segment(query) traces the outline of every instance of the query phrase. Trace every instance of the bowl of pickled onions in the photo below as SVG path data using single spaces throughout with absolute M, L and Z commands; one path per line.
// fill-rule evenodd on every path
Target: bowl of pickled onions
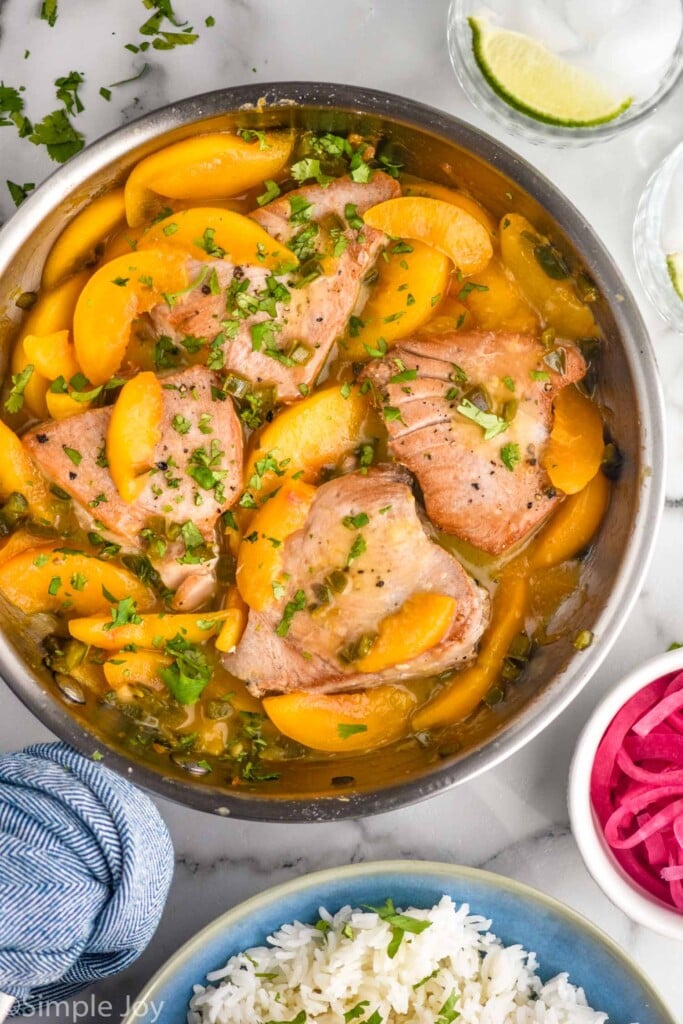
M 683 941 L 683 649 L 675 649 L 648 661 L 625 677 L 594 711 L 578 741 L 570 772 L 568 801 L 573 834 L 589 871 L 608 897 L 632 919 L 667 936 Z

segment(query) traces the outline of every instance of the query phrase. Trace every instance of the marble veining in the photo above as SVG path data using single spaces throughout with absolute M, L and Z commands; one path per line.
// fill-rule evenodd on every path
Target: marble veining
M 60 0 L 58 25 L 52 29 L 38 19 L 39 0 L 0 0 L 0 78 L 8 85 L 26 85 L 26 113 L 36 121 L 55 108 L 53 79 L 76 69 L 86 75 L 82 94 L 86 108 L 76 122 L 91 140 L 155 107 L 205 90 L 248 82 L 302 79 L 352 83 L 401 93 L 458 115 L 498 137 L 536 165 L 578 206 L 615 257 L 643 312 L 657 353 L 667 404 L 667 501 L 655 554 L 641 594 L 617 644 L 587 689 L 540 737 L 489 774 L 424 803 L 370 819 L 313 825 L 279 826 L 213 818 L 161 800 L 157 801 L 171 830 L 176 850 L 176 875 L 167 910 L 153 943 L 134 968 L 97 987 L 95 1004 L 86 991 L 79 1004 L 33 1020 L 117 1021 L 144 981 L 183 942 L 218 913 L 270 885 L 324 866 L 391 857 L 445 860 L 484 867 L 535 885 L 588 916 L 630 951 L 683 1022 L 682 949 L 631 922 L 608 902 L 587 874 L 568 828 L 565 794 L 567 773 L 576 737 L 595 703 L 631 665 L 683 639 L 680 593 L 683 518 L 683 340 L 661 321 L 639 286 L 631 249 L 631 230 L 638 197 L 653 168 L 680 139 L 683 86 L 646 123 L 597 148 L 562 152 L 517 141 L 474 111 L 460 91 L 449 64 L 445 34 L 447 0 L 344 0 L 336 4 L 286 0 L 175 0 L 178 13 L 192 19 L 201 39 L 193 46 L 139 56 L 124 49 L 124 43 L 139 41 L 137 28 L 149 14 L 137 0 Z M 0 220 L 13 212 L 3 180 L 40 182 L 52 169 L 44 153 L 4 127 L 0 132 Z M 0 681 L 0 750 L 10 750 L 50 736 Z M 114 88 L 109 104 L 99 96 L 99 88 L 137 74 L 146 62 L 148 66 L 139 81 Z M 214 28 L 203 27 L 209 14 L 217 19 Z

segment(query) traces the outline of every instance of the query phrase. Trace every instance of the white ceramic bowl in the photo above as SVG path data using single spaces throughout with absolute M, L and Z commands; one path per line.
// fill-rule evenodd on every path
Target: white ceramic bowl
M 609 724 L 626 702 L 647 684 L 667 674 L 683 670 L 683 648 L 652 658 L 631 672 L 619 683 L 593 712 L 579 739 L 569 773 L 568 804 L 572 830 L 582 856 L 591 875 L 610 900 L 633 920 L 667 937 L 683 942 L 683 915 L 647 893 L 623 870 L 612 854 L 604 836 L 590 799 L 590 781 L 596 750 Z

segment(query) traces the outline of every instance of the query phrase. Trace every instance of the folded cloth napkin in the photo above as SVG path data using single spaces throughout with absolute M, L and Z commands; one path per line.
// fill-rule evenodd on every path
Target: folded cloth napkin
M 15 754 L 0 754 L 0 991 L 16 999 L 11 1014 L 34 1012 L 39 1006 L 68 997 L 82 988 L 127 967 L 141 954 L 153 935 L 163 911 L 173 872 L 173 850 L 168 831 L 153 803 L 129 782 L 62 743 L 35 745 Z

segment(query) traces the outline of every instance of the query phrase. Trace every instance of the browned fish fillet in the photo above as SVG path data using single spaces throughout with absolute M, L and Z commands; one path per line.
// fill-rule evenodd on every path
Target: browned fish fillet
M 319 488 L 303 528 L 285 540 L 283 555 L 283 579 L 288 578 L 284 595 L 263 613 L 250 612 L 247 628 L 236 650 L 223 660 L 229 671 L 246 680 L 253 694 L 298 691 L 330 692 L 362 689 L 393 681 L 434 674 L 467 663 L 474 655 L 478 641 L 488 622 L 489 597 L 453 557 L 430 539 L 418 512 L 408 474 L 398 467 L 380 466 L 365 474 L 354 473 L 329 481 Z M 449 595 L 457 601 L 452 623 L 445 637 L 432 648 L 412 659 L 375 673 L 362 673 L 343 659 L 343 651 L 365 634 L 375 632 L 381 620 L 397 611 L 413 595 L 427 592 Z M 324 596 L 328 574 L 336 571 L 345 582 L 345 590 L 330 592 L 331 601 L 311 610 Z M 279 635 L 288 619 L 288 601 L 303 607 L 290 615 L 286 636 Z M 360 516 L 358 529 L 347 518 Z
M 375 385 L 377 402 L 386 410 L 384 415 L 393 456 L 415 474 L 422 488 L 427 513 L 435 525 L 489 553 L 498 554 L 519 541 L 538 525 L 561 499 L 539 463 L 552 426 L 552 400 L 559 390 L 585 376 L 585 360 L 576 348 L 567 344 L 550 356 L 541 344 L 528 334 L 457 332 L 445 335 L 402 340 L 385 358 L 369 363 L 364 376 Z M 468 394 L 477 401 L 476 389 L 486 391 L 494 410 L 516 409 L 507 428 L 487 440 L 484 427 L 458 411 Z

